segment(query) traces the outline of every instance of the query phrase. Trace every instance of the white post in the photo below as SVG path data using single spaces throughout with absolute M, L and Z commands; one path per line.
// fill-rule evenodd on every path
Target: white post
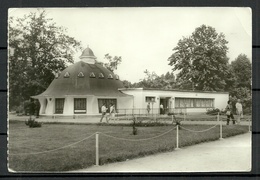
M 181 149 L 179 147 L 179 125 L 177 125 L 176 132 L 176 146 L 175 150 Z
M 96 134 L 96 166 L 99 166 L 99 135 L 97 131 Z
M 220 123 L 220 138 L 218 139 L 222 140 L 223 139 L 222 136 L 222 121 L 218 122 Z

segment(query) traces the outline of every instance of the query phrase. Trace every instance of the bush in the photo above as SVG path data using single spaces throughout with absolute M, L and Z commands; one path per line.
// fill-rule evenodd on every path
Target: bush
M 218 113 L 221 113 L 219 109 L 217 108 L 210 108 L 209 110 L 208 108 L 206 114 L 211 115 L 218 115 Z
M 36 121 L 35 120 L 35 119 L 30 118 L 24 123 L 31 128 L 37 127 L 41 127 L 42 125 L 42 124 Z
M 16 108 L 16 112 L 18 116 L 21 115 L 25 114 L 24 113 L 23 108 L 22 106 L 19 106 Z

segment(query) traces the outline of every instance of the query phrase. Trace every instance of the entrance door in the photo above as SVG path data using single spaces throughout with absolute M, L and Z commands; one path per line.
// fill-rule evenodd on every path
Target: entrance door
M 63 98 L 56 98 L 55 101 L 55 114 L 63 114 L 64 103 L 65 99 Z
M 160 114 L 168 114 L 169 113 L 170 105 L 170 97 L 162 97 L 164 98 L 160 98 L 160 105 L 159 106 L 160 110 Z M 160 108 L 162 104 L 163 108 L 163 109 Z

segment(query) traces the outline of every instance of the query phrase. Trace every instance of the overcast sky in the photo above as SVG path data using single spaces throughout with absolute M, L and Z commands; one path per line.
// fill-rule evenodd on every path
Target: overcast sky
M 248 8 L 200 8 L 196 7 L 188 8 L 181 8 L 177 7 L 175 8 L 79 8 L 75 9 L 55 8 L 49 8 L 45 9 L 48 17 L 53 18 L 57 25 L 67 27 L 69 35 L 82 42 L 83 48 L 89 46 L 93 51 L 98 61 L 104 61 L 104 55 L 108 53 L 113 56 L 122 56 L 122 63 L 116 72 L 120 77 L 121 80 L 127 80 L 133 82 L 137 82 L 144 77 L 144 70 L 146 69 L 159 75 L 163 74 L 172 69 L 167 60 L 172 53 L 172 49 L 177 45 L 178 41 L 184 37 L 190 36 L 195 29 L 203 24 L 214 27 L 218 33 L 223 32 L 228 42 L 229 51 L 228 56 L 232 62 L 240 53 L 246 54 L 251 59 L 252 35 L 251 10 Z M 20 16 L 36 9 L 11 9 L 8 16 Z M 75 55 L 75 62 L 77 62 L 81 53 Z

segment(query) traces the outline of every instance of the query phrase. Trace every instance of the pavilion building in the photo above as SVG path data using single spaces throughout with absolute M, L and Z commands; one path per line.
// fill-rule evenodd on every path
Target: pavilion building
M 125 114 L 125 112 L 138 114 L 140 111 L 145 114 L 147 105 L 149 102 L 153 113 L 159 113 L 159 106 L 162 104 L 166 111 L 164 112 L 166 113 L 173 109 L 178 111 L 193 112 L 205 112 L 209 108 L 215 108 L 224 109 L 229 98 L 229 94 L 225 92 L 187 91 L 181 90 L 166 90 L 156 89 L 134 88 L 124 88 L 123 83 L 119 80 L 119 76 L 111 72 L 98 62 L 92 50 L 88 47 L 83 51 L 79 61 L 74 64 L 69 66 L 58 75 L 43 93 L 32 97 L 39 100 L 41 106 L 39 114 L 42 116 L 49 116 L 58 115 L 62 116 L 81 115 L 97 115 L 101 114 L 101 107 L 104 103 L 108 108 L 112 102 L 119 113 Z

